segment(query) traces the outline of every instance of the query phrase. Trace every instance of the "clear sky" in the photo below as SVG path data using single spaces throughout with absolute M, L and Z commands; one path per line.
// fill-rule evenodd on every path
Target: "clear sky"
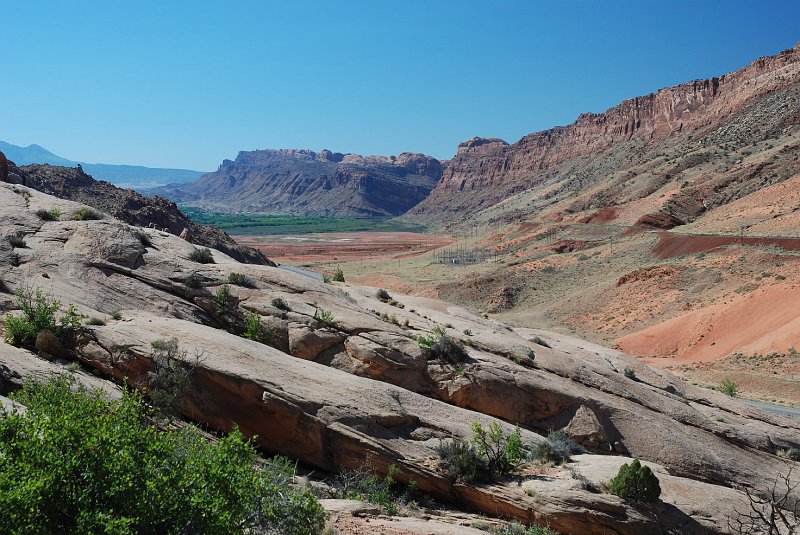
M 529 133 L 573 121 L 581 112 L 600 112 L 625 99 L 682 82 L 730 72 L 763 55 L 773 54 L 800 42 L 800 1 L 677 0 L 515 1 L 488 0 L 240 1 L 62 1 L 6 0 L 0 3 L 0 139 L 19 145 L 36 143 L 72 160 L 211 170 L 240 151 L 261 148 L 304 148 L 387 155 L 405 151 L 424 152 L 446 160 L 454 154 L 458 143 L 473 136 L 500 137 L 512 142 Z

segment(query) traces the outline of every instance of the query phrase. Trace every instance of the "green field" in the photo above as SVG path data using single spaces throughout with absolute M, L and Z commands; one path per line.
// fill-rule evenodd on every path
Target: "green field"
M 423 232 L 427 229 L 422 225 L 390 219 L 380 219 L 340 218 L 317 216 L 268 215 L 256 214 L 226 214 L 210 212 L 194 207 L 180 206 L 181 210 L 196 223 L 215 226 L 230 234 L 237 235 L 274 235 L 335 232 L 377 231 L 396 232 L 400 231 L 409 232 Z

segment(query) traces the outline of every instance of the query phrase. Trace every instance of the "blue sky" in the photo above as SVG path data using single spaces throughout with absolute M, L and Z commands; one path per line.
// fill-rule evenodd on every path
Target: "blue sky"
M 475 135 L 515 141 L 525 134 L 573 121 L 582 111 L 601 112 L 624 99 L 686 81 L 725 73 L 800 42 L 800 1 L 677 0 L 597 1 L 378 0 L 329 2 L 277 1 L 33 1 L 0 2 L 3 31 L 0 37 L 0 139 L 19 145 L 38 143 L 60 155 L 74 160 L 210 170 L 239 151 L 260 148 L 312 148 L 364 154 L 395 154 L 405 151 L 424 152 L 446 160 L 454 154 L 458 143 Z

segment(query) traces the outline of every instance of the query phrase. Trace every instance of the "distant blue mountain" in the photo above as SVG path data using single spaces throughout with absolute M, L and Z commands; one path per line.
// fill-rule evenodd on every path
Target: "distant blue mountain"
M 194 181 L 203 173 L 199 171 L 179 169 L 152 168 L 132 165 L 94 164 L 70 160 L 57 155 L 38 145 L 33 144 L 26 147 L 17 146 L 0 140 L 0 149 L 6 157 L 17 165 L 42 164 L 70 167 L 75 167 L 80 164 L 86 173 L 99 180 L 105 180 L 117 186 L 141 190 L 172 184 L 185 183 Z

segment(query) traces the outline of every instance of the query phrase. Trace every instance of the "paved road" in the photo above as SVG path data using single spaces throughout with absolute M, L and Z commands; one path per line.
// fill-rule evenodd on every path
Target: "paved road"
M 300 267 L 282 264 L 277 267 L 289 271 L 312 278 L 316 280 L 323 281 L 323 275 Z
M 793 418 L 800 419 L 800 407 L 788 407 L 757 401 L 741 399 L 741 401 L 746 404 L 760 408 L 779 415 Z

